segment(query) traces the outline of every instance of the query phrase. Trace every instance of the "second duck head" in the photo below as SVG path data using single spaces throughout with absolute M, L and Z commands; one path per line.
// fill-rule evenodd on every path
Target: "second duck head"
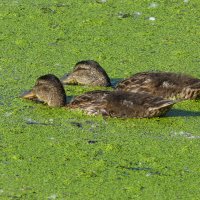
M 70 85 L 80 85 L 99 86 L 105 86 L 103 87 L 111 86 L 111 84 L 110 79 L 105 70 L 101 67 L 99 63 L 93 60 L 84 60 L 77 63 L 76 64 L 72 72 L 71 73 L 64 76 L 60 79 L 63 84 Z

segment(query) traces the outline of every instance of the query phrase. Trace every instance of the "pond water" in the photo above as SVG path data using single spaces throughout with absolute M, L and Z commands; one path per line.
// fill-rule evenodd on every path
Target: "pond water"
M 71 71 L 77 61 L 89 59 L 97 60 L 104 68 L 112 79 L 113 86 L 118 81 L 140 71 L 158 70 L 165 71 L 182 72 L 200 78 L 199 57 L 200 48 L 199 6 L 199 0 L 189 1 L 178 0 L 174 1 L 134 1 L 130 0 L 118 1 L 111 0 L 103 1 L 88 0 L 82 1 L 65 0 L 61 1 L 51 0 L 42 0 L 32 1 L 28 0 L 10 1 L 1 0 L 0 5 L 0 23 L 1 27 L 0 36 L 0 86 L 1 90 L 0 101 L 0 136 L 1 150 L 0 199 L 143 199 L 196 199 L 200 196 L 199 183 L 200 169 L 199 171 L 200 101 L 186 101 L 176 104 L 173 109 L 166 117 L 151 119 L 105 119 L 100 116 L 95 117 L 86 115 L 79 111 L 74 111 L 64 108 L 50 108 L 40 103 L 31 102 L 19 98 L 20 94 L 32 87 L 39 76 L 50 73 L 60 77 Z M 76 86 L 65 86 L 68 97 L 81 94 L 86 91 L 103 88 L 96 88 Z

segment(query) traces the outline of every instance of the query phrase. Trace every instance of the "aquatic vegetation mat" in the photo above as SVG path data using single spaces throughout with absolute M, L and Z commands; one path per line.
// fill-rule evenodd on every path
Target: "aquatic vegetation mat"
M 109 75 L 113 83 L 140 71 L 159 70 L 175 72 L 182 72 L 200 78 L 200 45 L 200 31 L 199 20 L 200 6 L 198 0 L 141 1 L 125 0 L 121 1 L 107 0 L 86 0 L 82 1 L 64 0 L 60 1 L 54 0 L 1 0 L 0 5 L 0 86 L 1 90 L 0 99 L 0 173 L 0 199 L 98 199 L 198 199 L 200 195 L 199 185 L 200 181 L 199 153 L 200 141 L 200 100 L 179 102 L 164 118 L 146 119 L 129 119 L 125 120 L 88 116 L 79 111 L 72 111 L 65 108 L 49 108 L 45 105 L 20 99 L 19 95 L 32 87 L 39 76 L 49 73 L 61 77 L 72 69 L 76 62 L 86 59 L 93 59 L 99 62 Z M 106 88 L 82 86 L 66 86 L 65 90 L 69 98 L 87 91 Z

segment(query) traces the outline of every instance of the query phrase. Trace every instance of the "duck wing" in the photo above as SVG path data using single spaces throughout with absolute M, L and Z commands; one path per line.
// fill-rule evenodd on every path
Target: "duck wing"
M 92 115 L 102 114 L 103 115 L 108 115 L 105 109 L 107 103 L 106 98 L 110 93 L 110 91 L 104 91 L 96 90 L 98 91 L 93 91 L 85 93 L 82 95 L 75 97 L 68 105 L 68 107 L 73 109 L 77 109 L 77 108 L 82 110 L 86 112 L 87 114 Z
M 190 76 L 182 74 L 179 74 L 167 72 L 141 72 L 143 73 L 138 73 L 129 78 L 124 80 L 117 85 L 116 89 L 118 90 L 122 90 L 132 92 L 146 92 L 156 96 L 160 96 L 164 98 L 184 98 L 191 95 L 188 95 L 188 90 L 186 95 L 185 93 L 185 89 L 188 88 L 198 83 L 200 83 L 200 79 L 194 78 Z
M 164 115 L 177 101 L 170 100 L 166 100 L 160 97 L 156 97 L 148 94 L 149 93 L 136 93 L 120 91 L 116 91 L 114 92 L 109 94 L 106 98 L 107 103 L 105 108 L 107 113 L 109 113 L 109 115 L 113 117 L 130 118 L 145 118 L 158 117 Z
M 93 91 L 84 94 L 75 98 L 68 106 L 73 109 L 78 108 L 85 111 L 88 114 L 95 114 L 93 115 L 101 114 L 105 116 L 124 118 L 132 118 L 157 117 L 162 115 L 166 113 L 176 102 L 171 100 L 164 100 L 163 98 L 150 95 L 146 93 L 136 93 L 120 91 Z

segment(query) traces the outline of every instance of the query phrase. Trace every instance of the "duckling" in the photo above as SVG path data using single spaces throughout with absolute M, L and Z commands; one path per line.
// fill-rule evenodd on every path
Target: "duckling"
M 147 93 L 139 93 L 119 91 L 101 91 L 99 90 L 95 91 L 91 91 L 79 96 L 75 97 L 71 102 L 67 103 L 65 91 L 61 83 L 57 77 L 51 74 L 47 74 L 38 78 L 35 85 L 32 90 L 22 96 L 22 98 L 30 99 L 32 100 L 37 98 L 52 107 L 58 107 L 65 106 L 71 109 L 79 109 L 84 111 L 90 115 L 100 115 L 113 117 L 126 118 L 145 118 L 158 117 L 163 115 L 177 102 L 172 100 L 165 100 L 162 98 L 153 96 Z
M 103 86 L 108 87 L 106 86 L 111 86 L 111 82 L 109 77 L 105 71 L 100 65 L 99 63 L 93 60 L 84 60 L 77 63 L 76 64 L 72 72 L 73 73 L 68 74 L 61 78 L 62 83 L 65 84 L 83 85 L 96 86 Z
M 129 78 L 122 81 L 116 86 L 116 90 L 121 90 L 129 92 L 145 92 L 155 96 L 159 96 L 166 99 L 196 99 L 200 98 L 200 79 L 196 78 L 183 74 L 174 73 L 166 72 L 141 72 L 143 73 L 138 73 L 134 75 Z

